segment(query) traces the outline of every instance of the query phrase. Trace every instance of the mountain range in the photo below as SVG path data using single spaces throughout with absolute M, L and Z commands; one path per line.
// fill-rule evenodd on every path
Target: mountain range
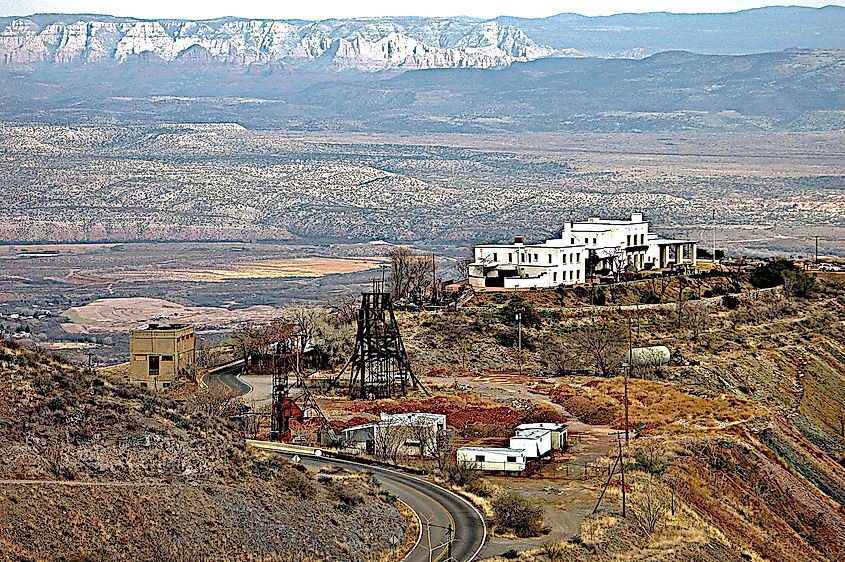
M 242 65 L 277 63 L 292 66 L 310 63 L 335 69 L 382 70 L 394 68 L 412 69 L 464 67 L 484 68 L 506 66 L 514 62 L 535 60 L 543 57 L 581 55 L 573 50 L 551 48 L 538 45 L 519 28 L 492 21 L 480 21 L 467 18 L 356 20 L 332 20 L 317 22 L 296 22 L 226 18 L 212 21 L 147 21 L 95 16 L 35 16 L 10 20 L 0 34 L 0 56 L 5 64 L 18 65 L 46 62 L 61 64 L 80 63 L 121 63 L 139 58 L 166 62 L 215 63 Z
M 551 58 L 515 64 L 499 69 L 446 68 L 394 73 L 333 72 L 327 75 L 274 67 L 207 67 L 200 73 L 194 65 L 164 65 L 157 61 L 136 61 L 116 66 L 52 66 L 29 70 L 0 70 L 0 114 L 6 122 L 121 124 L 235 122 L 252 129 L 378 131 L 407 133 L 430 132 L 638 131 L 689 130 L 845 130 L 845 50 L 795 50 L 738 56 L 667 52 L 640 59 Z
M 845 7 L 829 6 L 824 8 L 772 7 L 721 14 L 681 14 L 655 13 L 589 17 L 569 13 L 540 19 L 504 17 L 488 20 L 463 17 L 439 18 L 394 17 L 312 21 L 227 18 L 212 20 L 148 20 L 96 15 L 40 14 L 14 18 L 0 18 L 0 63 L 26 67 L 43 62 L 64 65 L 123 63 L 138 59 L 189 64 L 270 65 L 325 71 L 354 69 L 368 71 L 444 68 L 493 68 L 550 57 L 642 58 L 666 50 L 684 50 L 702 54 L 749 54 L 796 48 L 845 49 Z

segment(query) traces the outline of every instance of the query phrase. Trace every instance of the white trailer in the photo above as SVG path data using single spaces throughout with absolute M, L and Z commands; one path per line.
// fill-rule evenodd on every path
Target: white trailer
M 509 448 L 516 449 L 524 451 L 525 457 L 529 459 L 533 459 L 540 458 L 552 450 L 552 437 L 550 429 L 527 429 L 520 431 L 510 439 Z
M 535 429 L 548 430 L 551 432 L 551 446 L 553 450 L 564 450 L 567 448 L 568 436 L 568 428 L 566 424 L 550 422 L 543 422 L 539 423 L 527 423 L 517 426 L 515 432 L 515 436 L 520 436 L 526 431 Z
M 522 472 L 526 467 L 526 457 L 523 450 L 510 448 L 466 447 L 462 447 L 457 450 L 457 461 L 460 463 L 468 463 L 483 471 Z

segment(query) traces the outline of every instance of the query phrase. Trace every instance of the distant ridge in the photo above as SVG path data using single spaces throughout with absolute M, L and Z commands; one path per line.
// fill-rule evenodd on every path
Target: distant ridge
M 661 12 L 631 13 L 593 17 L 570 13 L 535 19 L 508 17 L 495 18 L 499 23 L 518 27 L 537 42 L 554 47 L 565 45 L 591 56 L 606 57 L 640 57 L 668 50 L 684 50 L 702 54 L 748 54 L 777 51 L 789 48 L 845 48 L 845 7 L 830 5 L 819 8 L 792 6 L 778 6 L 757 8 L 727 13 L 698 13 L 692 14 Z
M 771 7 L 716 14 L 681 14 L 662 12 L 592 17 L 569 13 L 538 19 L 503 17 L 487 20 L 465 17 L 422 18 L 406 17 L 332 19 L 317 21 L 258 19 L 226 17 L 207 20 L 147 19 L 86 14 L 45 14 L 0 18 L 0 64 L 24 67 L 36 64 L 119 64 L 139 57 L 144 60 L 216 63 L 231 65 L 276 64 L 299 68 L 377 71 L 440 68 L 498 68 L 548 57 L 642 58 L 662 51 L 680 50 L 703 54 L 752 54 L 796 48 L 821 49 L 845 49 L 845 7 L 829 6 L 821 8 Z

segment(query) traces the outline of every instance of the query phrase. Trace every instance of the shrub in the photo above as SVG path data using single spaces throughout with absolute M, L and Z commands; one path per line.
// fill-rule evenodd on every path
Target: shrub
M 342 506 L 346 509 L 348 509 L 364 503 L 364 496 L 357 490 L 347 483 L 342 482 L 338 482 L 333 486 L 332 490 L 336 498 L 340 501 Z
M 495 337 L 495 341 L 500 345 L 504 347 L 517 347 L 519 337 L 518 332 L 518 328 L 505 328 L 497 331 Z M 536 339 L 528 333 L 524 328 L 522 334 L 522 349 L 529 351 L 534 351 L 536 348 Z
M 549 541 L 542 544 L 541 550 L 546 559 L 552 562 L 557 562 L 564 559 L 566 552 L 566 548 L 561 544 Z
M 667 466 L 666 462 L 660 457 L 658 448 L 654 446 L 648 446 L 637 450 L 634 454 L 635 463 L 631 468 L 654 475 L 662 474 L 666 470 Z
M 655 292 L 650 290 L 646 290 L 640 293 L 639 300 L 641 304 L 656 304 L 660 302 L 660 296 Z
M 445 476 L 450 483 L 463 487 L 468 487 L 482 478 L 481 472 L 474 463 L 463 461 L 457 461 L 459 462 L 447 464 L 444 468 Z
M 777 259 L 756 267 L 751 273 L 749 280 L 754 287 L 759 289 L 775 287 L 784 283 L 784 272 L 790 271 L 794 272 L 798 271 L 797 267 L 790 261 L 785 259 Z
M 724 295 L 722 299 L 722 305 L 726 308 L 730 310 L 734 310 L 738 308 L 740 304 L 740 300 L 738 297 L 731 295 Z
M 492 490 L 488 482 L 484 478 L 480 477 L 469 482 L 465 487 L 466 491 L 480 497 L 490 497 L 492 494 Z
M 783 274 L 784 291 L 788 296 L 793 297 L 806 298 L 810 296 L 813 291 L 815 284 L 815 278 L 801 271 L 784 271 Z
M 516 314 L 521 311 L 521 321 L 523 326 L 529 326 L 537 328 L 541 327 L 542 321 L 540 316 L 531 304 L 519 297 L 515 297 L 510 299 L 506 305 L 499 311 L 499 315 L 502 322 L 508 324 L 513 325 L 517 325 Z
M 514 492 L 506 491 L 495 497 L 492 502 L 495 524 L 499 529 L 511 531 L 520 538 L 540 536 L 544 532 L 543 508 L 537 501 L 522 496 Z
M 512 548 L 502 554 L 503 558 L 511 560 L 515 559 L 519 557 L 519 553 L 514 549 Z
M 593 304 L 597 306 L 605 306 L 607 298 L 605 292 L 603 288 L 598 288 L 595 292 L 593 299 Z

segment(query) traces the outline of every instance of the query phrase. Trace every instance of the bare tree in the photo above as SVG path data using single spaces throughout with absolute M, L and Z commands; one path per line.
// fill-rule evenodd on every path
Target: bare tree
M 408 435 L 408 429 L 405 425 L 398 421 L 389 419 L 381 421 L 375 429 L 374 442 L 374 453 L 382 460 L 396 463 L 402 446 L 406 440 Z
M 652 379 L 660 375 L 663 367 L 668 363 L 665 356 L 657 348 L 641 348 L 636 352 L 635 360 L 632 359 L 634 371 L 641 377 L 647 379 Z
M 563 375 L 582 368 L 580 349 L 572 336 L 566 337 L 554 334 L 545 338 L 540 346 L 540 360 L 556 375 Z
M 418 421 L 409 421 L 407 428 L 411 439 L 419 443 L 420 457 L 426 457 L 437 458 L 440 449 L 446 442 L 446 431 L 440 429 L 435 425 Z
M 452 454 L 454 451 L 454 447 L 452 431 L 447 428 L 446 430 L 441 430 L 437 433 L 436 440 L 436 446 L 432 452 L 432 457 L 440 470 L 443 471 L 451 459 Z
M 313 341 L 315 333 L 317 329 L 317 320 L 320 315 L 321 310 L 311 307 L 298 306 L 286 309 L 284 315 L 284 319 L 295 328 L 297 338 L 294 344 L 301 354 L 305 352 L 307 346 Z
M 338 326 L 355 324 L 357 318 L 359 305 L 358 302 L 358 296 L 356 293 L 346 292 L 334 298 L 327 306 L 329 313 L 330 320 Z
M 355 326 L 351 324 L 338 324 L 326 318 L 317 319 L 315 333 L 317 337 L 314 345 L 325 359 L 325 366 L 330 368 L 343 363 L 350 357 L 353 351 L 355 342 Z
M 629 511 L 640 528 L 647 536 L 651 536 L 664 521 L 670 509 L 670 501 L 663 487 L 652 478 L 648 478 L 639 486 L 637 491 L 631 496 Z
M 242 357 L 246 362 L 252 354 L 260 351 L 266 344 L 265 329 L 257 324 L 251 322 L 247 322 L 239 325 L 232 333 L 232 338 L 234 346 Z
M 671 283 L 672 278 L 661 276 L 652 276 L 649 280 L 651 291 L 659 297 L 658 302 L 664 302 L 665 295 Z
M 615 281 L 619 282 L 622 273 L 628 263 L 625 260 L 625 255 L 623 250 L 616 250 L 605 256 L 604 260 L 610 272 L 613 276 Z
M 697 304 L 691 304 L 686 307 L 685 313 L 688 325 L 691 331 L 691 336 L 693 341 L 697 341 L 701 333 L 707 330 L 710 320 L 710 314 L 708 308 L 703 304 L 699 303 Z
M 202 339 L 199 339 L 196 349 L 196 366 L 199 368 L 207 368 L 216 365 L 220 359 L 220 351 L 209 346 L 206 340 Z
M 584 325 L 570 335 L 572 346 L 598 371 L 604 376 L 611 376 L 620 364 L 625 352 L 627 338 L 625 329 L 621 325 L 605 320 Z
M 187 410 L 192 413 L 198 413 L 203 414 L 208 417 L 230 417 L 241 413 L 243 402 L 242 398 L 232 389 L 223 385 L 215 385 L 208 388 L 197 388 L 195 392 L 187 398 L 185 405 Z
M 460 279 L 467 279 L 469 275 L 469 267 L 475 260 L 473 249 L 469 249 L 469 255 L 455 259 L 454 268 Z
M 433 259 L 431 255 L 418 253 L 404 247 L 397 247 L 390 251 L 387 255 L 391 263 L 391 273 L 388 282 L 389 291 L 396 299 L 407 299 L 413 302 L 421 302 L 424 295 L 431 292 L 433 284 Z

